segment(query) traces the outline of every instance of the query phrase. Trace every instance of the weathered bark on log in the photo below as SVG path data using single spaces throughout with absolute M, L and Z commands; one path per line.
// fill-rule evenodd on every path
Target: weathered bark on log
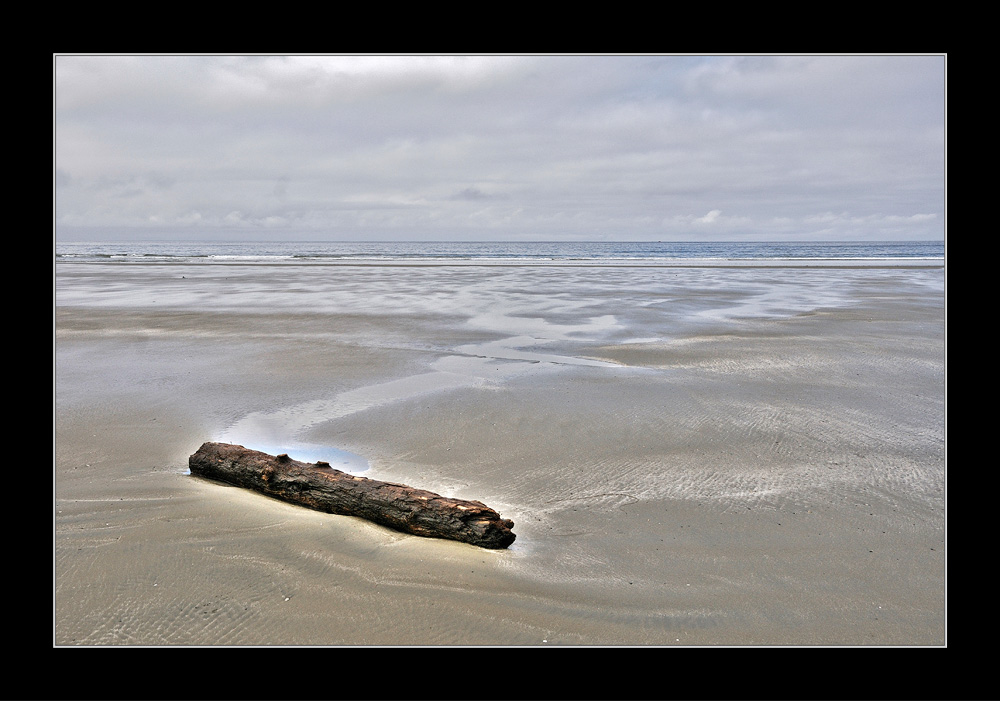
M 261 492 L 266 495 L 328 513 L 357 516 L 397 530 L 421 536 L 452 539 L 491 549 L 507 548 L 514 541 L 513 522 L 480 502 L 454 499 L 405 485 L 351 475 L 329 467 L 327 463 L 305 463 L 291 459 L 286 455 L 274 456 L 233 444 L 206 442 L 189 459 L 189 466 L 193 474 Z

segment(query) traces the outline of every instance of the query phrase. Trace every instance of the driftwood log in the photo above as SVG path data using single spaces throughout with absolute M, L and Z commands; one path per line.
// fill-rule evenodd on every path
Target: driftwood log
M 206 442 L 189 459 L 191 474 L 254 490 L 275 498 L 328 513 L 360 517 L 393 529 L 420 536 L 452 539 L 490 549 L 506 549 L 514 540 L 513 521 L 501 518 L 497 512 L 480 502 L 454 499 L 405 485 L 355 476 L 332 468 L 325 462 L 307 463 L 294 460 L 285 455 L 274 456 L 233 444 Z

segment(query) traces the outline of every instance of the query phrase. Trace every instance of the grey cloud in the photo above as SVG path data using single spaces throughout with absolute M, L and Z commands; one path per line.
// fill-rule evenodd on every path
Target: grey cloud
M 480 238 L 524 237 L 681 238 L 743 235 L 763 238 L 810 230 L 810 217 L 845 211 L 823 234 L 857 237 L 939 238 L 943 235 L 945 62 L 943 56 L 361 56 L 59 56 L 55 57 L 57 236 L 73 236 L 75 227 L 106 226 L 184 236 L 196 220 L 200 236 L 218 226 L 257 236 L 264 221 L 269 236 L 295 235 L 317 238 L 410 236 Z
M 494 196 L 486 193 L 477 187 L 467 187 L 452 196 L 452 199 L 458 200 L 475 201 L 482 201 L 494 199 Z

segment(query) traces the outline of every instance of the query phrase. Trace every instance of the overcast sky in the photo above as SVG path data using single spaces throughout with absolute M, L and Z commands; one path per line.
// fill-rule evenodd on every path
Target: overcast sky
M 55 56 L 54 61 L 54 211 L 57 240 L 153 239 L 298 240 L 823 240 L 943 239 L 945 231 L 945 56 L 648 56 Z

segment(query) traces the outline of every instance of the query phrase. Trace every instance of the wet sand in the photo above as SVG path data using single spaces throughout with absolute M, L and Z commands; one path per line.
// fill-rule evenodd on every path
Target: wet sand
M 54 540 L 54 644 L 59 645 L 496 645 L 500 646 L 853 645 L 939 646 L 945 643 L 945 364 L 943 269 L 714 270 L 399 267 L 126 266 L 61 264 L 57 267 Z M 504 552 L 400 534 L 357 519 L 318 513 L 187 474 L 186 459 L 203 441 L 258 437 L 305 446 L 330 446 L 368 458 L 367 476 L 484 502 L 515 522 L 516 543 Z

